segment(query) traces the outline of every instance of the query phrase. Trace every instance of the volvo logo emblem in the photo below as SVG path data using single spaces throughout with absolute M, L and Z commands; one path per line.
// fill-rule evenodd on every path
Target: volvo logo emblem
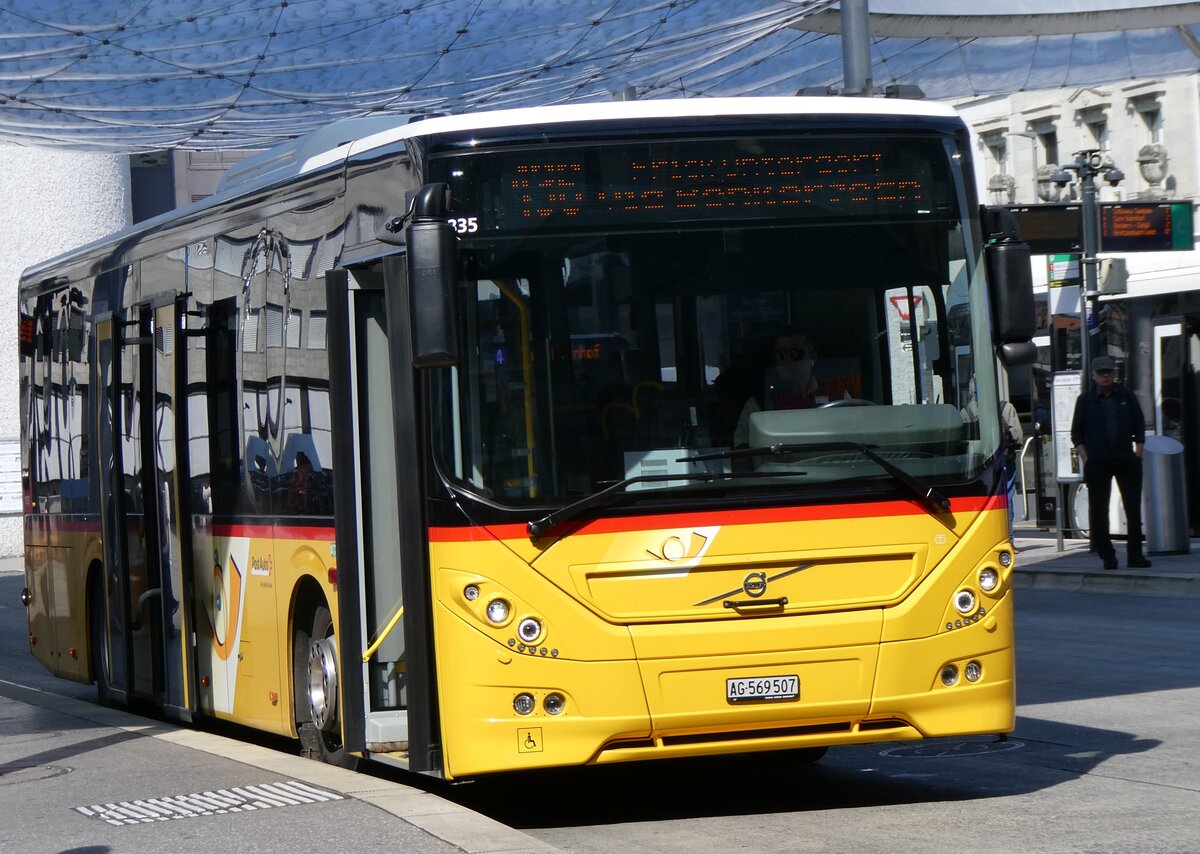
M 766 592 L 768 580 L 765 572 L 753 572 L 744 577 L 742 588 L 746 595 L 753 598 L 758 598 L 763 596 Z

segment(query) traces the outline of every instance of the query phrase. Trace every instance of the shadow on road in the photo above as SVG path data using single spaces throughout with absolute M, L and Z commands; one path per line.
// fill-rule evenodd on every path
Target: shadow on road
M 804 765 L 791 760 L 785 752 L 555 770 L 485 778 L 467 786 L 434 789 L 439 794 L 517 828 L 543 828 L 842 809 L 1008 797 L 1048 789 L 1088 773 L 1116 755 L 1142 753 L 1161 744 L 1126 733 L 1020 717 L 1016 731 L 1006 742 L 990 738 L 949 739 L 833 748 L 818 764 Z

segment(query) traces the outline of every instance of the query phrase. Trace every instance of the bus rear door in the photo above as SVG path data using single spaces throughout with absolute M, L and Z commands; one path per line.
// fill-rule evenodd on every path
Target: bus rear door
M 97 326 L 97 362 L 103 398 L 99 414 L 100 462 L 103 491 L 101 509 L 105 546 L 105 652 L 108 662 L 106 677 L 116 700 L 143 699 L 158 705 L 170 718 L 190 720 L 194 704 L 191 661 L 190 588 L 180 541 L 181 500 L 187 487 L 186 472 L 181 471 L 176 459 L 186 455 L 185 420 L 177 418 L 177 376 L 183 375 L 184 353 L 177 303 L 137 305 Z

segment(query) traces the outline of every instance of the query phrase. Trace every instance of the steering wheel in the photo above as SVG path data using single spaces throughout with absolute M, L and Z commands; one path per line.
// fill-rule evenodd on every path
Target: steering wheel
M 828 408 L 852 406 L 873 406 L 878 405 L 874 402 L 869 400 L 856 398 L 845 398 L 832 401 L 817 408 Z

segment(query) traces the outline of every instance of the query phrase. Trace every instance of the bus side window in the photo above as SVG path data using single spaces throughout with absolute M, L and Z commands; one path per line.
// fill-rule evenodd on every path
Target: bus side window
M 267 327 L 268 383 L 273 423 L 279 431 L 279 475 L 272 490 L 274 513 L 281 516 L 328 517 L 333 515 L 332 444 L 329 380 L 329 355 L 325 334 L 326 311 L 324 279 L 317 275 L 304 279 L 299 275 L 307 269 L 290 256 L 286 263 L 293 264 L 286 295 L 277 286 L 273 272 L 268 296 L 279 303 L 268 301 L 269 322 Z

